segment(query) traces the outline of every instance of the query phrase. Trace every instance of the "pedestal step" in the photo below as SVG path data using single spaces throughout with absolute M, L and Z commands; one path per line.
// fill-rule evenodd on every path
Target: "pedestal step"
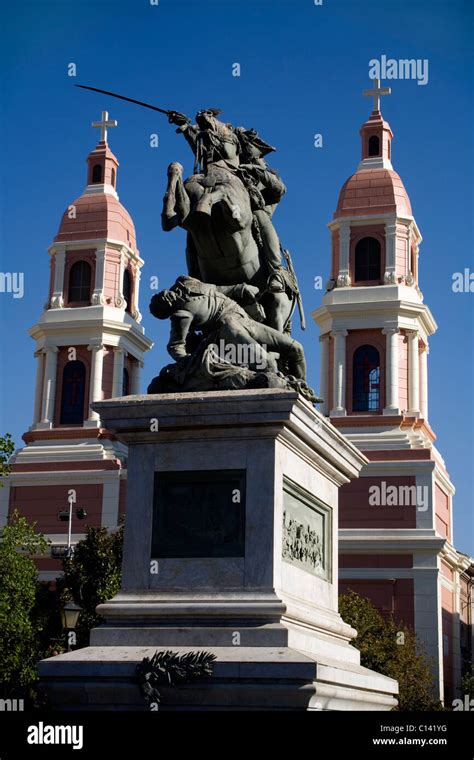
M 193 683 L 160 689 L 161 697 L 160 710 L 170 711 L 191 710 L 390 710 L 397 704 L 393 694 L 397 692 L 396 681 L 354 664 L 341 665 L 336 661 L 319 658 L 315 660 L 289 647 L 206 647 L 206 651 L 212 652 L 217 658 L 212 676 Z M 46 689 L 56 710 L 148 710 L 136 680 L 135 669 L 144 657 L 152 657 L 156 648 L 144 647 L 98 647 L 94 646 L 42 661 L 39 666 L 41 688 Z M 174 646 L 172 650 L 183 654 L 190 648 Z
M 134 627 L 105 626 L 94 629 L 91 633 L 91 646 L 150 646 L 175 648 L 181 646 L 196 647 L 230 647 L 234 646 L 277 647 L 285 647 L 288 642 L 288 631 L 282 624 L 268 624 L 257 627 L 214 627 L 194 626 L 176 627 L 172 626 Z

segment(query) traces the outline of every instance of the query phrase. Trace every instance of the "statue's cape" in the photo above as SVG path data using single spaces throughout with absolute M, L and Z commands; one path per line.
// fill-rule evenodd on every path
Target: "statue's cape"
M 276 150 L 276 148 L 272 146 L 261 138 L 254 129 L 246 130 L 242 129 L 237 131 L 237 133 L 243 149 L 245 152 L 246 145 L 250 144 L 259 150 L 262 157 Z

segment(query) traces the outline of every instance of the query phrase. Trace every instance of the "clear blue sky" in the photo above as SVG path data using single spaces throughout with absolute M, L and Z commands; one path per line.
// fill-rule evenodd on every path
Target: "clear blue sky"
M 75 82 L 114 90 L 193 115 L 200 106 L 219 105 L 230 122 L 255 128 L 279 150 L 270 159 L 290 188 L 274 219 L 284 244 L 293 252 L 308 314 L 321 303 L 322 292 L 313 289 L 314 276 L 321 275 L 325 282 L 329 272 L 329 234 L 325 224 L 331 219 L 342 183 L 356 168 L 360 151 L 358 129 L 370 112 L 370 102 L 360 94 L 368 85 L 369 59 L 381 57 L 429 59 L 429 83 L 422 87 L 414 81 L 391 81 L 392 96 L 383 99 L 383 112 L 394 132 L 393 163 L 406 185 L 423 238 L 420 261 L 421 289 L 439 325 L 429 356 L 430 420 L 458 493 L 455 498 L 455 543 L 463 551 L 474 553 L 473 520 L 473 294 L 451 292 L 452 272 L 473 269 L 473 119 L 472 2 L 457 0 L 327 0 L 319 7 L 310 0 L 161 0 L 153 7 L 148 0 L 82 0 L 51 2 L 22 0 L 3 9 L 1 140 L 1 271 L 25 272 L 25 298 L 13 300 L 11 294 L 0 294 L 2 322 L 1 431 L 11 431 L 18 446 L 31 421 L 35 378 L 34 342 L 26 335 L 41 313 L 48 288 L 48 248 L 55 234 L 64 208 L 82 192 L 85 182 L 85 160 L 98 135 L 89 125 L 106 108 L 120 125 L 110 133 L 110 144 L 119 159 L 118 193 L 135 220 L 140 251 L 145 261 L 140 302 L 146 331 L 157 345 L 145 363 L 144 383 L 166 362 L 167 327 L 148 316 L 149 277 L 157 274 L 164 287 L 184 271 L 184 231 L 161 232 L 160 213 L 168 162 L 179 159 L 190 173 L 193 163 L 189 149 L 164 116 L 72 87 Z M 311 319 L 303 339 L 309 363 L 310 380 L 316 385 L 319 375 L 318 332 Z M 313 148 L 313 134 L 323 133 L 323 149 Z M 161 146 L 151 149 L 148 136 L 158 132 Z M 241 63 L 241 78 L 232 77 L 232 63 Z M 67 76 L 67 65 L 77 64 L 77 78 Z

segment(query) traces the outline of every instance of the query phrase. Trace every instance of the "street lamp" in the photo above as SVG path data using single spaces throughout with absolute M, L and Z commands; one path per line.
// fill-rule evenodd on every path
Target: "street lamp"
M 61 609 L 61 618 L 62 624 L 64 629 L 70 630 L 75 628 L 77 624 L 81 608 L 73 602 L 69 602 Z
M 80 612 L 81 612 L 81 607 L 72 602 L 67 602 L 61 610 L 61 617 L 63 629 L 66 631 L 67 651 L 71 651 L 71 645 L 76 645 L 76 635 L 74 630 L 77 624 Z

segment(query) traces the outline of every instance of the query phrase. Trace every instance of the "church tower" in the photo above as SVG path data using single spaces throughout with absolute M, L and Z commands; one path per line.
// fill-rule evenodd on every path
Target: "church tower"
M 470 560 L 456 552 L 452 543 L 452 499 L 454 490 L 429 422 L 428 395 L 428 366 L 429 342 L 437 327 L 430 310 L 424 302 L 419 279 L 419 247 L 422 240 L 404 184 L 392 166 L 392 129 L 380 112 L 380 96 L 391 92 L 375 80 L 373 89 L 364 93 L 375 98 L 372 113 L 361 129 L 361 159 L 356 170 L 342 186 L 336 210 L 329 226 L 332 241 L 331 278 L 322 305 L 312 315 L 320 330 L 322 411 L 371 461 L 362 471 L 361 477 L 340 489 L 339 558 L 341 591 L 351 589 L 371 599 L 382 612 L 413 626 L 433 661 L 440 696 L 451 700 L 461 675 L 461 652 L 459 626 L 460 577 Z
M 69 523 L 58 519 L 59 513 L 69 509 L 69 491 L 74 490 L 72 543 L 83 537 L 85 525 L 116 527 L 124 500 L 126 471 L 126 448 L 100 427 L 99 416 L 90 408 L 92 402 L 107 398 L 139 393 L 144 354 L 153 344 L 144 334 L 138 305 L 139 297 L 140 271 L 144 263 L 138 251 L 133 221 L 117 195 L 118 161 L 108 145 L 107 130 L 118 125 L 103 111 L 101 120 L 91 126 L 100 128 L 100 140 L 87 158 L 87 177 L 84 192 L 66 208 L 50 249 L 50 280 L 48 297 L 43 314 L 29 332 L 36 344 L 37 371 L 32 425 L 23 437 L 26 446 L 14 454 L 12 472 L 1 492 L 3 516 L 17 507 L 29 519 L 37 521 L 39 529 L 52 540 L 52 557 L 38 559 L 42 580 L 55 579 L 60 568 L 59 556 L 64 552 Z

